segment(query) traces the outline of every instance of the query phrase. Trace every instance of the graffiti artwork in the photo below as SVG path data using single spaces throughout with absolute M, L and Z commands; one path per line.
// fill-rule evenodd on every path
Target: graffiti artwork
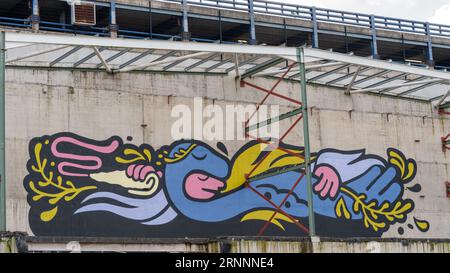
M 217 149 L 196 140 L 181 140 L 156 150 L 148 144 L 136 145 L 125 142 L 118 136 L 102 141 L 92 140 L 70 133 L 60 133 L 55 135 L 36 138 L 31 141 L 29 148 L 30 158 L 27 167 L 29 173 L 24 180 L 30 206 L 29 221 L 34 235 L 88 236 L 169 237 L 254 236 L 307 236 L 308 199 L 306 179 L 304 172 L 303 148 L 281 143 L 278 149 L 269 150 L 269 145 L 255 141 L 249 142 L 233 155 L 229 155 L 225 144 L 217 143 Z M 417 171 L 416 162 L 395 149 L 387 149 L 387 158 L 366 154 L 364 150 L 354 151 L 343 151 L 324 149 L 312 155 L 313 206 L 318 235 L 332 237 L 380 237 L 395 224 L 404 224 L 411 228 L 415 225 L 420 231 L 428 231 L 429 223 L 410 216 L 415 208 L 414 201 L 404 197 L 405 191 L 418 192 L 421 185 L 412 185 Z M 401 226 L 397 232 L 403 234 L 404 230 Z

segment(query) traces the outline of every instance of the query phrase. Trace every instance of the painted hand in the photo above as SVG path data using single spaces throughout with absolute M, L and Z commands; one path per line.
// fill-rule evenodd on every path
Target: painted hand
M 390 167 L 386 169 L 383 169 L 378 166 L 374 166 L 365 174 L 353 181 L 347 184 L 352 190 L 359 194 L 365 194 L 367 200 L 371 201 L 376 200 L 380 204 L 387 202 L 391 203 L 398 199 L 402 195 L 403 189 L 403 185 L 397 177 L 398 173 L 397 169 L 394 167 Z
M 128 166 L 126 173 L 128 177 L 133 179 L 134 181 L 142 183 L 146 181 L 148 175 L 152 173 L 156 173 L 161 179 L 163 175 L 164 174 L 160 171 L 156 172 L 154 168 L 152 167 L 153 166 L 132 164 L 133 165 Z
M 314 189 L 317 193 L 319 193 L 322 198 L 328 198 L 333 199 L 337 196 L 339 192 L 340 180 L 338 175 L 334 169 L 328 166 L 320 166 L 315 170 L 314 174 L 321 179 L 315 186 Z

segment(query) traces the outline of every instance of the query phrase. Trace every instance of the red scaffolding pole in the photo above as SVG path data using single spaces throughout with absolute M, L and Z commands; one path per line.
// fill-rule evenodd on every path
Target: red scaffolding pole
M 299 177 L 291 189 L 284 198 L 281 203 L 277 205 L 253 187 L 249 180 L 258 167 L 267 159 L 272 151 L 279 150 L 286 152 L 288 154 L 304 159 L 304 156 L 301 155 L 284 148 L 279 145 L 276 145 L 255 165 L 249 173 L 245 175 L 246 179 L 245 186 L 249 188 L 259 196 L 273 206 L 275 210 L 271 217 L 266 221 L 257 234 L 261 237 L 272 221 L 275 217 L 277 213 L 281 213 L 288 218 L 303 231 L 308 234 L 309 230 L 298 220 L 282 209 L 283 206 L 299 184 L 305 175 L 304 171 L 301 172 Z M 250 138 L 254 139 L 260 143 L 271 145 L 275 145 L 273 142 L 256 137 L 249 134 L 248 126 L 250 121 L 259 110 L 260 108 L 267 100 L 271 96 L 277 97 L 301 106 L 303 104 L 299 101 L 293 99 L 274 91 L 297 63 L 293 62 L 272 87 L 270 90 L 267 89 L 246 81 L 241 80 L 241 86 L 243 87 L 248 86 L 260 91 L 265 92 L 266 94 L 259 104 L 258 102 L 256 109 L 245 122 L 245 132 L 246 138 Z M 304 117 L 300 113 L 291 115 L 300 115 L 288 129 L 286 130 L 278 141 L 280 144 L 289 134 L 302 119 Z

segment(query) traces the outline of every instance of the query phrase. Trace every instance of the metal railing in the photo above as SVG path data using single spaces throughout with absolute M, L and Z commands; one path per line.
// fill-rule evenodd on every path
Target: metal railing
M 277 16 L 289 17 L 307 20 L 314 20 L 315 17 L 317 21 L 349 25 L 368 28 L 374 27 L 376 29 L 406 32 L 424 35 L 441 36 L 450 38 L 450 26 L 418 21 L 379 16 L 360 13 L 350 12 L 306 6 L 258 0 L 253 0 L 253 8 L 255 13 Z M 249 0 L 187 0 L 188 5 L 211 7 L 219 9 L 226 9 L 244 12 L 250 12 L 249 7 Z M 156 0 L 162 2 L 168 2 L 181 4 L 183 0 Z M 373 16 L 374 22 L 373 27 L 371 22 Z

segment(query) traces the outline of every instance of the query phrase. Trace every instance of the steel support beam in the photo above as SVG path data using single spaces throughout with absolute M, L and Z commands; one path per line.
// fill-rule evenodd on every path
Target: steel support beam
M 254 6 L 253 0 L 248 0 L 249 21 L 250 27 L 250 39 L 249 44 L 254 45 L 258 44 L 257 43 L 256 38 L 255 17 Z
M 93 49 L 95 53 L 105 68 L 108 73 L 112 73 L 112 70 L 108 63 L 106 62 L 101 53 L 98 49 L 97 47 L 93 47 Z
M 435 108 L 439 109 L 440 107 L 444 102 L 449 95 L 450 97 L 450 89 L 449 89 L 446 94 L 439 98 L 439 100 L 435 106 Z
M 189 0 L 182 0 L 182 34 L 181 32 L 182 40 L 184 41 L 188 41 L 190 40 L 190 36 L 188 22 L 188 6 L 187 1 Z
M 312 47 L 315 48 L 319 48 L 319 44 L 318 29 L 317 14 L 316 9 L 317 8 L 313 7 L 311 9 L 311 17 L 313 26 L 312 39 Z
M 97 53 L 93 52 L 84 57 L 80 60 L 75 63 L 74 63 L 73 67 L 75 68 L 79 66 L 95 56 L 97 55 L 95 54 Z M 102 48 L 97 49 L 101 52 L 107 49 L 105 48 L 102 47 Z
M 6 58 L 5 50 L 5 32 L 0 32 L 0 231 L 6 231 L 6 179 L 5 156 L 5 139 L 6 141 L 5 132 L 6 131 L 5 124 L 5 117 L 6 113 L 5 104 L 5 71 L 6 67 L 5 56 Z
M 307 188 L 308 200 L 309 230 L 311 238 L 316 236 L 315 225 L 315 221 L 313 203 L 312 177 L 311 170 L 311 157 L 309 137 L 308 111 L 307 94 L 307 84 L 305 64 L 305 55 L 304 48 L 300 47 L 297 50 L 297 55 L 298 63 L 300 67 L 301 89 L 302 108 L 303 124 L 304 141 L 305 161 L 305 167 Z
M 349 95 L 351 90 L 353 87 L 356 80 L 358 76 L 361 72 L 362 71 L 362 67 L 360 66 L 358 66 L 357 71 L 354 73 L 351 81 L 346 88 L 346 90 L 345 94 Z
M 432 67 L 434 67 L 435 63 L 434 59 L 432 37 L 431 35 L 430 24 L 428 21 L 426 24 L 427 43 L 427 64 Z
M 38 0 L 32 0 L 31 5 L 32 3 L 32 7 L 31 22 L 33 31 L 37 31 L 39 30 L 40 14 L 39 9 L 39 5 Z
M 112 38 L 117 38 L 118 27 L 116 17 L 116 0 L 110 0 L 110 26 L 109 24 L 110 36 Z
M 122 50 L 112 56 L 107 59 L 106 60 L 107 64 L 108 63 L 112 61 L 129 52 L 131 50 L 129 49 L 125 49 L 123 50 Z M 102 63 L 97 65 L 97 68 L 101 68 L 103 65 Z M 100 52 L 100 49 L 99 50 Z
M 370 22 L 372 41 L 371 47 L 372 57 L 375 59 L 379 59 L 378 47 L 377 38 L 377 31 L 375 21 L 375 17 L 376 16 L 372 15 L 370 17 Z

